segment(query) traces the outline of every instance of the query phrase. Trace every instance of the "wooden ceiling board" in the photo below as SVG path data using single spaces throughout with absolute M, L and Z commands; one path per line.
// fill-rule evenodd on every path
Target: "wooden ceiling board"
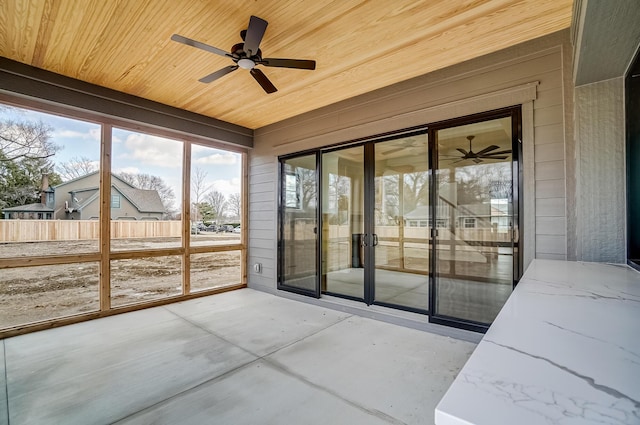
M 0 56 L 92 83 L 254 129 L 318 108 L 566 28 L 570 25 L 573 0 L 370 0 L 338 0 L 331 2 L 304 0 L 217 1 L 187 0 L 13 0 L 0 3 Z M 241 41 L 239 31 L 246 28 L 252 13 L 270 22 L 260 47 L 264 57 L 279 57 L 317 60 L 317 69 L 313 71 L 260 67 L 280 91 L 267 95 L 245 69 L 240 69 L 209 84 L 200 83 L 198 79 L 233 63 L 229 59 L 172 41 L 170 37 L 175 33 L 227 50 Z

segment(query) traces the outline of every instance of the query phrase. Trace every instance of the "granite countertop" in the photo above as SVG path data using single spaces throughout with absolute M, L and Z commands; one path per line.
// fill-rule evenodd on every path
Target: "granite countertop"
M 607 424 L 640 424 L 640 273 L 625 266 L 544 260 L 534 260 L 485 336 L 436 408 L 435 425 L 450 425 Z

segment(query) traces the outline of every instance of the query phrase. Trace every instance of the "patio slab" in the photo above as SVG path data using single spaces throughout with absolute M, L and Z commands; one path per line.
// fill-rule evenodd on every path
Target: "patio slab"
M 433 424 L 435 407 L 476 345 L 463 341 L 354 316 L 268 357 L 269 361 L 274 361 L 288 371 L 357 404 L 395 418 L 402 423 L 421 424 Z
M 283 372 L 263 361 L 258 361 L 212 382 L 207 383 L 195 389 L 117 423 L 130 425 L 137 424 L 168 424 L 197 425 L 209 423 L 232 424 L 236 425 L 271 424 L 275 425 L 288 424 L 324 425 L 329 424 L 371 425 L 397 423 L 390 418 L 381 418 L 375 413 L 351 404 L 338 397 Z
M 255 357 L 241 349 L 184 321 L 164 309 L 151 309 L 11 338 L 5 341 L 6 349 L 9 418 L 12 424 L 106 424 L 136 412 L 248 362 L 252 361 Z
M 231 292 L 14 337 L 2 341 L 6 379 L 7 395 L 0 399 L 8 413 L 0 425 L 45 424 L 177 423 L 186 424 L 219 423 L 248 424 L 261 423 L 272 424 L 295 423 L 315 424 L 338 423 L 361 424 L 433 424 L 433 408 L 473 349 L 474 344 L 247 289 Z
M 310 308 L 309 305 L 249 289 L 225 293 L 197 300 L 169 305 L 165 308 L 193 323 L 258 356 L 264 356 L 346 319 L 350 314 L 319 307 Z

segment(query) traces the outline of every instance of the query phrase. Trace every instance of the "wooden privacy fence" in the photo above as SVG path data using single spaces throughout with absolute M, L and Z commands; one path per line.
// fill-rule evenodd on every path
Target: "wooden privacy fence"
M 28 242 L 51 241 L 82 240 L 99 239 L 99 222 L 95 220 L 0 220 L 0 242 Z M 144 238 L 181 237 L 182 221 L 111 221 L 111 239 Z

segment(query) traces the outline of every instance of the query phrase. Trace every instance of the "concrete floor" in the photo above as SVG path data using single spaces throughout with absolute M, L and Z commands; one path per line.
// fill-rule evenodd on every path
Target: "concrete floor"
M 436 405 L 473 350 L 475 344 L 275 296 L 250 289 L 236 291 L 20 336 L 0 341 L 0 424 L 209 424 L 432 424 Z

